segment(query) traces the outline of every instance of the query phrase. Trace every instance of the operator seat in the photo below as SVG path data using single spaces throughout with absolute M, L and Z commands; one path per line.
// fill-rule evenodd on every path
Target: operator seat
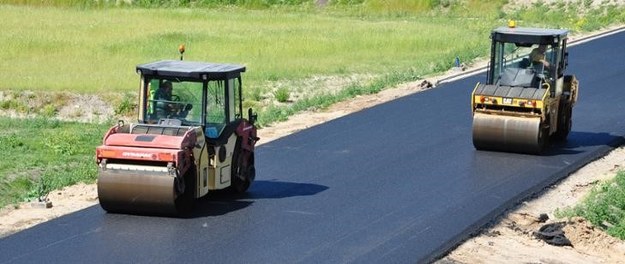
M 544 64 L 537 62 L 539 63 L 533 63 L 532 66 L 535 76 L 534 81 L 532 84 L 533 88 L 534 87 L 542 88 L 540 84 L 542 83 L 540 82 L 545 80 L 545 74 L 544 68 L 545 68 Z
M 519 63 L 519 67 L 524 69 L 528 68 L 531 64 L 529 59 L 527 58 L 523 58 Z

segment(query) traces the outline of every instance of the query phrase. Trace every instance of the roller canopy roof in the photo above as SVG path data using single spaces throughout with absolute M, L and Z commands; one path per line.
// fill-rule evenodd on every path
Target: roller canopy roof
M 144 75 L 149 75 L 161 77 L 174 77 L 194 79 L 201 79 L 205 75 L 208 80 L 217 80 L 234 78 L 239 77 L 241 72 L 245 72 L 246 68 L 240 65 L 201 62 L 174 60 L 164 60 L 155 62 L 137 65 L 136 70 Z
M 553 29 L 531 28 L 521 28 L 500 27 L 492 31 L 491 37 L 494 41 L 512 43 L 539 44 L 549 45 L 558 43 L 562 39 L 566 38 L 569 31 L 565 29 Z

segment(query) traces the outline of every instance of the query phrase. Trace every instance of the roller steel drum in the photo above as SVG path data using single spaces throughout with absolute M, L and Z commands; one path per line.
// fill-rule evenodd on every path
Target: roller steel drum
M 155 167 L 151 170 L 141 169 L 128 170 L 130 169 L 116 169 L 112 168 L 100 169 L 97 186 L 100 205 L 107 211 L 112 212 L 122 212 L 152 214 L 176 214 L 178 211 L 176 205 L 175 182 L 175 178 L 168 173 L 166 168 Z
M 543 150 L 545 142 L 545 136 L 541 131 L 541 121 L 540 117 L 524 117 L 497 115 L 492 114 L 474 113 L 473 126 L 472 130 L 473 136 L 473 143 L 476 149 L 481 150 L 492 150 L 512 152 L 530 153 L 535 154 L 539 153 Z

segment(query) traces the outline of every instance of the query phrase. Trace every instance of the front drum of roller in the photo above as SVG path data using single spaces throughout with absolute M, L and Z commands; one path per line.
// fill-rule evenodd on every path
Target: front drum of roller
M 158 171 L 139 171 L 116 169 L 100 169 L 97 186 L 99 201 L 102 208 L 109 212 L 115 212 L 137 214 L 165 214 L 169 215 L 178 213 L 176 208 L 175 177 L 173 177 L 166 172 Z
M 541 130 L 541 121 L 540 117 L 521 117 L 479 113 L 474 113 L 472 133 L 473 135 L 473 143 L 476 149 L 481 150 L 492 150 L 510 152 L 514 152 L 538 154 L 544 149 L 546 135 Z

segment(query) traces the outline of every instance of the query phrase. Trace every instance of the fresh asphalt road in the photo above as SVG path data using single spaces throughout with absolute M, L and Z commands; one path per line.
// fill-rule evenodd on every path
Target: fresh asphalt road
M 579 103 L 574 110 L 573 128 L 567 143 L 551 147 L 544 156 L 476 151 L 471 142 L 470 94 L 476 82 L 486 79 L 483 74 L 453 82 L 349 115 L 263 145 L 256 150 L 257 179 L 247 196 L 237 198 L 219 193 L 200 200 L 195 216 L 184 219 L 108 214 L 96 206 L 44 223 L 0 240 L 0 263 L 344 263 L 416 263 L 433 261 L 480 227 L 531 193 L 538 191 L 621 143 L 625 132 L 625 49 L 625 33 L 622 32 L 570 48 L 570 73 L 575 73 L 580 81 Z

